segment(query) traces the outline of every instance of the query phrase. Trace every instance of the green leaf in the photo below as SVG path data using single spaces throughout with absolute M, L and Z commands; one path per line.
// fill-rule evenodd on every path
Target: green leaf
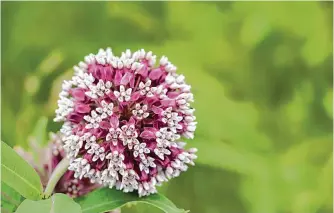
M 20 193 L 23 197 L 34 200 L 38 200 L 42 198 L 42 192 L 43 188 L 39 177 L 35 170 L 24 160 L 11 148 L 1 140 L 1 168 L 2 170 L 1 175 L 2 181 L 15 190 Z
M 34 213 L 80 213 L 82 212 L 79 204 L 75 203 L 72 198 L 71 198 L 64 194 L 54 194 L 53 196 L 46 200 L 42 200 L 38 201 L 27 200 L 23 201 L 21 205 L 17 209 L 16 213 L 24 213 L 29 212 L 33 209 Z
M 2 182 L 1 183 L 1 211 L 5 213 L 8 212 L 14 212 L 16 209 L 20 204 L 23 198 L 21 195 L 6 184 Z
M 45 117 L 41 117 L 37 122 L 37 123 L 34 128 L 32 136 L 33 137 L 33 141 L 34 139 L 38 145 L 41 145 L 46 144 L 47 140 L 47 127 L 48 119 Z
M 91 193 L 83 197 L 75 199 L 81 206 L 83 213 L 100 213 L 113 210 L 119 208 L 128 203 L 135 202 L 140 202 L 152 205 L 158 208 L 167 213 L 183 213 L 187 211 L 177 208 L 173 203 L 164 196 L 160 194 L 155 194 L 145 197 L 139 198 L 137 194 L 131 193 L 124 193 L 120 191 L 113 189 L 106 188 L 102 188 Z

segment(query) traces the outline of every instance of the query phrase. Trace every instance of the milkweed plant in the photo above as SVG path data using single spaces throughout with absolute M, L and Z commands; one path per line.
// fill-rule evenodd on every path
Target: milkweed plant
M 162 195 L 157 193 L 157 187 L 186 171 L 190 165 L 194 165 L 197 149 L 193 148 L 187 149 L 184 139 L 193 139 L 197 123 L 194 114 L 195 109 L 191 105 L 194 100 L 190 85 L 186 84 L 184 75 L 176 73 L 177 68 L 163 55 L 157 63 L 157 58 L 151 51 L 147 52 L 143 49 L 133 52 L 127 50 L 119 56 L 115 56 L 110 48 L 99 50 L 97 54 L 88 54 L 74 69 L 73 77 L 63 82 L 56 111 L 55 122 L 61 122 L 62 126 L 58 133 L 52 133 L 48 145 L 42 148 L 37 149 L 38 145 L 32 145 L 33 151 L 41 153 L 39 164 L 36 163 L 30 153 L 19 147 L 14 148 L 16 152 L 32 166 L 40 178 L 40 183 L 42 190 L 38 198 L 32 198 L 21 193 L 24 197 L 34 200 L 45 199 L 56 199 L 56 195 L 65 194 L 74 199 L 70 200 L 74 206 L 78 207 L 78 212 L 99 212 L 118 211 L 121 206 L 129 202 L 141 201 L 154 205 L 166 212 L 184 212 Z M 23 190 L 7 180 L 8 185 L 20 192 Z M 24 212 L 23 204 L 28 205 L 25 200 L 16 210 Z M 119 200 L 119 205 L 112 204 L 115 199 Z M 30 205 L 39 205 L 35 202 Z M 61 212 L 67 212 L 63 208 Z

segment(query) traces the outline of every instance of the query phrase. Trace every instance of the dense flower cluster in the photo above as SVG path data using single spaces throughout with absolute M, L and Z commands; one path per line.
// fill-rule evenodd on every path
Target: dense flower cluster
M 197 158 L 195 148 L 184 150 L 185 143 L 180 141 L 181 137 L 188 138 L 193 138 L 197 122 L 195 122 L 194 110 L 190 105 L 193 100 L 193 95 L 190 91 L 190 86 L 185 83 L 185 79 L 183 75 L 176 74 L 176 67 L 163 56 L 160 60 L 159 66 L 155 66 L 157 57 L 150 52 L 142 50 L 131 53 L 129 49 L 119 57 L 114 56 L 110 48 L 105 50 L 101 49 L 96 55 L 92 54 L 85 57 L 85 62 L 80 62 L 74 69 L 75 73 L 72 79 L 68 81 L 64 81 L 58 104 L 55 121 L 64 122 L 61 131 L 64 135 L 64 147 L 71 162 L 69 168 L 78 179 L 89 178 L 92 183 L 97 183 L 116 188 L 125 192 L 138 191 L 139 196 L 144 196 L 156 192 L 156 186 L 171 178 L 179 176 L 180 172 L 187 170 L 189 164 L 194 165 L 193 160 Z

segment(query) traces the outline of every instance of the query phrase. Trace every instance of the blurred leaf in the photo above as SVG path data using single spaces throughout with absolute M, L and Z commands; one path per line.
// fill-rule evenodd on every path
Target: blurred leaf
M 54 194 L 53 196 L 48 199 L 44 200 L 37 201 L 27 200 L 23 201 L 21 205 L 17 209 L 16 213 L 24 213 L 29 212 L 32 210 L 36 213 L 51 213 L 49 212 L 56 213 L 80 213 L 82 212 L 80 207 L 81 206 L 76 203 L 71 198 L 64 194 Z
M 327 30 L 318 29 L 316 34 L 307 41 L 303 49 L 302 50 L 302 57 L 304 58 L 305 62 L 309 64 L 311 66 L 315 66 L 320 64 L 325 61 L 325 60 L 330 54 L 332 49 L 331 48 L 333 45 L 330 38 L 329 38 Z
M 24 85 L 25 89 L 30 96 L 31 94 L 31 96 L 35 94 L 38 90 L 40 86 L 40 78 L 34 75 L 32 75 L 28 76 L 25 80 Z
M 34 168 L 39 170 L 40 171 L 44 171 L 44 166 L 42 162 L 43 162 L 47 161 L 43 158 L 47 158 L 46 155 L 47 155 L 46 150 L 42 149 L 47 145 L 48 141 L 48 134 L 47 129 L 48 119 L 45 117 L 40 117 L 37 121 L 36 125 L 35 125 L 32 133 L 33 134 L 29 135 L 28 141 L 29 139 L 29 149 L 27 150 L 31 150 L 32 162 L 34 162 L 33 165 Z M 23 159 L 27 160 L 27 157 Z
M 303 128 L 304 128 L 303 124 L 307 118 L 308 114 L 308 111 L 309 107 L 313 100 L 313 95 L 314 97 L 312 86 L 309 82 L 305 82 L 301 87 L 294 92 L 294 95 L 292 100 L 287 104 L 282 107 L 282 114 L 285 118 L 283 119 L 288 119 L 288 124 L 295 126 L 294 127 L 294 128 L 289 130 L 291 133 L 296 134 L 302 132 Z
M 103 188 L 94 191 L 86 196 L 75 199 L 81 206 L 83 213 L 101 213 L 119 208 L 128 203 L 135 202 L 140 202 L 155 206 L 156 207 L 167 213 L 181 213 L 186 211 L 178 208 L 170 201 L 167 198 L 160 194 L 155 194 L 145 197 L 139 198 L 137 194 L 131 193 L 125 193 L 115 189 Z
M 270 26 L 267 19 L 263 19 L 263 15 L 258 13 L 253 13 L 247 16 L 246 15 L 243 25 L 241 29 L 240 36 L 241 42 L 245 45 L 251 47 L 255 46 L 255 45 L 263 40 L 270 30 Z
M 37 121 L 40 117 L 41 113 L 41 108 L 39 105 L 35 105 L 29 97 L 25 96 L 22 98 L 25 99 L 24 104 L 25 107 L 19 111 L 19 113 L 15 116 L 17 116 L 15 128 L 15 131 L 21 133 L 16 135 L 16 144 L 21 146 L 25 148 L 27 148 L 28 138 L 30 134 L 34 131 L 35 126 L 30 124 L 37 122 Z
M 318 179 L 318 187 L 315 196 L 317 201 L 314 207 L 315 211 L 319 209 L 323 206 L 327 204 L 330 204 L 333 200 L 333 191 L 331 190 L 333 187 L 333 155 L 331 155 L 328 160 L 324 165 L 324 166 L 321 170 Z M 333 207 L 330 205 L 329 205 L 329 206 Z
M 117 17 L 122 18 L 126 20 L 129 20 L 139 26 L 146 31 L 154 30 L 154 26 L 158 24 L 157 20 L 153 19 L 152 14 L 151 14 L 144 10 L 145 9 L 138 4 L 139 3 L 127 2 L 108 2 L 107 5 L 108 10 L 108 14 L 112 17 Z M 128 13 L 124 13 L 124 9 L 128 11 Z
M 226 169 L 238 172 L 242 174 L 248 174 L 252 175 L 262 173 L 264 166 L 265 159 L 260 156 L 250 152 L 244 150 L 240 150 L 236 149 L 228 144 L 227 144 L 222 141 L 216 141 L 210 138 L 197 138 L 197 142 L 194 143 L 194 146 L 198 148 L 198 158 L 196 162 L 206 165 L 215 166 L 213 167 Z M 210 141 L 210 145 L 205 142 Z
M 10 212 L 14 212 L 20 204 L 22 201 L 23 197 L 17 192 L 10 187 L 8 185 L 1 181 L 1 209 L 3 213 Z
M 2 125 L 1 126 L 1 130 L 2 140 L 10 141 L 9 142 L 9 144 L 13 146 L 14 145 L 18 142 L 16 141 L 15 122 L 15 115 L 13 111 L 13 109 L 11 109 L 9 105 L 5 104 L 1 104 L 1 114 L 2 116 L 1 121 Z
M 326 195 L 318 195 L 325 192 L 318 193 L 319 188 L 323 183 L 317 179 L 323 176 L 320 166 L 328 162 L 328 156 L 331 152 L 332 146 L 331 137 L 318 138 L 297 144 L 289 148 L 287 152 L 281 155 L 281 179 L 284 181 L 286 190 L 284 194 L 285 200 L 286 211 L 291 210 L 296 213 L 303 212 L 307 213 L 310 212 L 316 212 L 317 208 L 319 209 L 323 203 L 319 202 L 319 198 L 323 199 Z M 326 174 L 329 175 L 325 168 Z
M 247 207 L 240 198 L 240 193 L 238 190 L 240 187 L 240 182 L 245 175 L 240 175 L 239 173 L 218 168 L 213 168 L 210 165 L 206 166 L 198 164 L 194 167 L 192 167 L 178 177 L 171 180 L 167 183 L 168 191 L 166 192 L 166 196 L 173 197 L 173 202 L 177 205 L 181 205 L 186 209 L 190 209 L 190 212 L 198 213 L 199 212 L 220 213 L 224 212 L 228 213 L 249 212 Z M 217 203 L 217 197 L 219 197 L 219 203 Z M 201 206 L 197 204 L 202 203 Z M 161 191 L 159 186 L 159 192 Z M 148 212 L 152 211 L 145 211 Z
M 331 89 L 333 88 L 329 89 L 324 98 L 323 103 L 325 109 L 329 117 L 333 118 L 333 89 Z
M 34 128 L 33 132 L 31 136 L 31 139 L 37 144 L 41 146 L 45 145 L 47 142 L 47 127 L 48 119 L 45 117 L 41 117 L 37 122 Z
M 39 65 L 37 74 L 40 75 L 44 75 L 49 74 L 57 68 L 63 61 L 64 60 L 62 52 L 59 51 L 61 50 L 53 50 Z
M 35 170 L 24 160 L 11 148 L 8 145 L 1 141 L 1 170 L 2 168 L 1 177 L 2 181 L 12 188 L 14 189 L 26 198 L 34 200 L 39 200 L 42 196 L 43 188 L 39 177 Z
M 332 180 L 333 176 L 333 160 L 332 155 L 326 163 L 323 168 L 319 172 L 317 180 L 316 178 L 317 183 L 317 187 L 313 190 L 304 190 L 297 194 L 296 198 L 293 204 L 292 211 L 295 213 L 303 212 L 306 213 L 317 213 L 325 203 L 327 201 L 333 201 L 333 196 L 332 192 L 333 184 Z
M 274 164 L 268 162 L 267 167 L 262 172 L 262 174 L 254 175 L 246 177 L 242 183 L 241 188 L 242 195 L 244 199 L 244 201 L 248 207 L 248 212 L 253 213 L 265 212 L 268 213 L 277 213 L 282 211 L 279 211 L 281 199 L 280 195 L 285 194 L 281 192 L 279 178 L 274 177 L 277 175 Z M 266 159 L 267 162 L 270 159 Z

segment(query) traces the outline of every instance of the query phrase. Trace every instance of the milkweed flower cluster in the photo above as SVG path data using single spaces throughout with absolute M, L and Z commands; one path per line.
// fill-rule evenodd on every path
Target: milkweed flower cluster
M 114 56 L 110 48 L 105 50 L 101 49 L 96 55 L 90 54 L 74 68 L 75 73 L 71 80 L 64 81 L 60 92 L 55 121 L 64 122 L 61 131 L 65 136 L 63 140 L 65 149 L 70 160 L 69 170 L 73 171 L 76 178 L 89 178 L 92 183 L 97 183 L 126 192 L 138 191 L 139 196 L 145 196 L 156 192 L 156 185 L 160 185 L 169 179 L 179 176 L 181 172 L 186 171 L 189 165 L 194 165 L 193 160 L 197 158 L 195 147 L 185 151 L 185 143 L 181 141 L 181 137 L 193 139 L 197 123 L 193 114 L 195 110 L 190 105 L 193 100 L 193 95 L 190 91 L 191 87 L 185 82 L 185 77 L 176 73 L 176 68 L 164 55 L 156 66 L 156 56 L 151 52 L 141 50 L 131 53 L 130 49 L 122 53 L 120 57 Z
M 50 139 L 46 147 L 40 147 L 40 145 L 33 141 L 31 141 L 30 145 L 34 154 L 38 157 L 34 158 L 33 154 L 27 151 L 20 147 L 14 147 L 15 151 L 23 157 L 27 161 L 32 165 L 37 172 L 41 178 L 41 181 L 44 188 L 47 184 L 52 173 L 56 167 L 65 156 L 65 153 L 62 145 L 61 134 L 50 133 Z M 66 171 L 65 173 L 57 183 L 54 192 L 57 193 L 63 193 L 73 198 L 79 197 L 84 195 L 102 186 L 98 184 L 92 184 L 88 178 L 78 179 L 74 177 L 74 171 Z

